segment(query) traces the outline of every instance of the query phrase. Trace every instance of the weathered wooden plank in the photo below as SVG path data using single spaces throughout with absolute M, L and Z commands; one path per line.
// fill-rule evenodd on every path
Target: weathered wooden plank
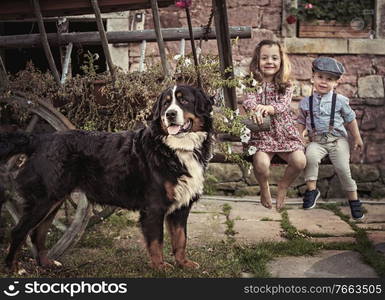
M 72 32 L 59 34 L 53 33 L 49 33 L 46 35 L 51 46 L 65 45 L 73 42 L 76 45 L 95 45 L 101 43 L 99 33 L 97 32 Z M 148 42 L 156 42 L 156 35 L 154 30 L 142 30 L 138 31 L 112 31 L 106 33 L 109 43 L 141 43 L 144 39 Z M 20 48 L 41 47 L 40 34 L 29 34 L 27 35 L 18 35 L 0 36 L 0 48 Z M 188 29 L 186 28 L 169 28 L 161 30 L 164 41 L 179 41 L 183 39 L 188 40 L 190 39 Z M 229 30 L 230 34 L 230 38 L 251 38 L 251 27 L 230 27 Z M 203 35 L 203 29 L 200 27 L 193 27 L 194 39 L 200 39 Z M 216 30 L 211 28 L 211 32 L 207 35 L 209 39 L 216 39 Z
M 164 74 L 167 77 L 169 74 L 165 49 L 164 41 L 161 29 L 160 20 L 157 1 L 155 0 L 151 0 L 151 5 L 156 36 L 157 41 L 161 60 Z
M 281 31 L 283 37 L 296 37 L 297 35 L 297 23 L 289 24 L 288 25 L 287 18 L 290 14 L 289 10 L 290 10 L 291 7 L 297 7 L 298 5 L 297 0 L 282 0 L 282 19 L 281 17 L 282 27 Z
M 63 1 L 41 0 L 41 6 L 42 14 L 47 17 L 56 16 L 64 16 L 88 14 L 93 13 L 89 0 L 69 0 Z M 33 10 L 30 1 L 22 0 L 0 0 L 0 20 L 25 19 L 34 17 Z M 102 13 L 103 13 L 150 8 L 150 4 L 149 0 L 99 0 L 99 6 Z M 158 7 L 166 7 L 174 4 L 174 0 L 158 0 Z
M 99 32 L 100 38 L 102 45 L 103 50 L 109 69 L 109 70 L 114 81 L 115 81 L 115 69 L 113 64 L 111 54 L 108 45 L 108 41 L 105 29 L 104 30 L 103 20 L 102 22 L 101 12 L 99 7 L 98 0 L 90 0 L 93 8 L 96 19 L 97 27 Z
M 228 23 L 226 0 L 213 0 L 212 4 L 215 9 L 215 27 L 218 34 L 217 41 L 218 49 L 220 60 L 220 66 L 222 74 L 226 79 L 235 76 L 232 70 L 233 66 L 232 61 L 232 53 Z M 235 89 L 236 88 L 224 87 L 224 94 L 226 106 L 227 106 L 234 110 L 237 108 Z
M 301 32 L 299 33 L 299 37 L 303 37 L 303 38 L 307 37 L 324 38 L 330 37 L 334 38 L 347 38 L 345 37 L 354 38 L 368 38 L 370 34 L 371 33 L 360 32 L 354 33 L 352 32 L 338 31 L 336 32 Z
M 39 0 L 33 0 L 33 6 L 35 15 L 38 20 L 38 24 L 40 35 L 42 45 L 52 73 L 57 83 L 60 84 L 60 76 L 55 63 L 50 47 L 45 29 L 43 19 L 41 12 Z
M 348 32 L 369 32 L 371 29 L 371 27 L 368 27 L 364 29 L 360 30 L 355 29 L 349 26 L 300 26 L 300 32 L 316 31 L 329 32 L 340 31 L 342 30 Z
M 343 37 L 360 38 L 368 38 L 372 32 L 372 28 L 371 24 L 366 25 L 366 27 L 362 29 L 358 30 L 354 28 L 354 24 L 343 24 L 334 20 L 329 21 L 321 20 L 315 20 L 317 21 L 307 22 L 302 21 L 299 25 L 299 29 L 298 33 L 299 37 L 317 37 L 321 38 L 326 37 L 334 37 L 339 38 Z M 359 26 L 362 24 L 357 24 L 355 25 Z

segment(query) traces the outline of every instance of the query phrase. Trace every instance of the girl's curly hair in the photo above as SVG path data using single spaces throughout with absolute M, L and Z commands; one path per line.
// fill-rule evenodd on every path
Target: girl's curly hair
M 249 70 L 253 75 L 254 79 L 260 82 L 264 80 L 261 72 L 259 63 L 260 61 L 260 51 L 262 47 L 266 45 L 271 46 L 275 45 L 278 46 L 281 58 L 281 65 L 279 71 L 275 75 L 273 80 L 276 85 L 278 92 L 284 94 L 286 90 L 291 84 L 290 80 L 291 74 L 291 65 L 289 59 L 283 46 L 278 41 L 272 40 L 263 40 L 257 44 L 254 50 L 252 59 L 249 66 Z

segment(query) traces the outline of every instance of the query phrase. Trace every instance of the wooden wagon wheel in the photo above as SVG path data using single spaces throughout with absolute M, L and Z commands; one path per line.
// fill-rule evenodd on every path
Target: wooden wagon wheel
M 80 191 L 74 191 L 71 195 L 71 203 L 76 203 L 73 216 L 68 227 L 55 218 L 54 224 L 63 233 L 59 239 L 52 245 L 49 251 L 48 256 L 53 259 L 57 259 L 62 256 L 65 252 L 79 240 L 85 229 L 90 218 L 91 212 L 91 205 L 87 200 L 85 194 Z M 41 100 L 32 101 L 25 98 L 21 95 L 16 93 L 16 96 L 7 97 L 0 100 L 12 105 L 19 105 L 28 109 L 28 111 L 40 117 L 51 125 L 56 131 L 63 131 L 71 129 L 76 129 L 74 125 L 50 104 Z M 10 167 L 8 161 L 8 166 L 4 168 L 2 176 L 4 180 L 5 187 L 8 192 L 7 195 L 8 200 L 5 206 L 16 223 L 17 223 L 21 215 L 18 203 L 22 200 L 15 190 L 14 179 L 17 173 L 17 169 Z M 30 242 L 28 242 L 35 256 L 36 251 Z

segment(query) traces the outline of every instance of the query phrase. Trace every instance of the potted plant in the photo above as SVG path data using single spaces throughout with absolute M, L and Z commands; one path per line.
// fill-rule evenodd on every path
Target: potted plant
M 356 1 L 344 0 L 298 0 L 298 7 L 291 7 L 289 10 L 289 15 L 286 20 L 290 24 L 294 23 L 298 21 L 298 37 L 304 37 L 354 38 L 370 38 L 372 34 L 372 26 L 374 10 L 374 0 L 360 0 Z

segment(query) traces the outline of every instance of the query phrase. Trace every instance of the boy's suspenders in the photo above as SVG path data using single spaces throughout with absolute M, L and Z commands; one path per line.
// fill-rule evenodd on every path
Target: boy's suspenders
M 335 93 L 333 93 L 332 98 L 332 103 L 330 119 L 329 124 L 329 132 L 331 132 L 332 131 L 334 127 L 335 111 L 337 94 Z M 313 135 L 317 134 L 316 133 L 316 130 L 314 121 L 313 106 L 313 96 L 312 94 L 309 98 L 309 107 L 311 126 Z
M 335 112 L 336 102 L 337 94 L 335 93 L 333 93 L 332 97 L 332 101 L 331 114 L 329 124 L 329 132 L 331 132 L 333 130 L 334 126 Z

